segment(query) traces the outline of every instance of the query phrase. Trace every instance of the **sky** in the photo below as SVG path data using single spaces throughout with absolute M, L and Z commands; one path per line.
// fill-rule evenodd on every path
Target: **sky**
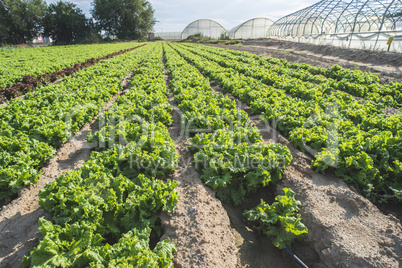
M 258 17 L 264 17 L 274 21 L 284 16 L 318 2 L 320 0 L 293 0 L 288 2 L 283 0 L 201 0 L 148 0 L 152 5 L 155 11 L 154 15 L 157 22 L 154 27 L 154 32 L 161 32 L 182 31 L 187 25 L 196 20 L 201 19 L 211 19 L 219 23 L 225 28 L 229 30 L 234 27 L 250 19 Z M 91 16 L 90 12 L 92 0 L 64 0 L 74 3 L 89 17 Z M 60 0 L 45 0 L 48 4 L 57 2 Z

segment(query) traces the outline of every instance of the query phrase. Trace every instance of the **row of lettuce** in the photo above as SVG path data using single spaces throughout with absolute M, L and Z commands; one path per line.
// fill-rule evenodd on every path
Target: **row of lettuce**
M 91 66 L 103 60 L 111 58 L 128 52 L 138 48 L 144 45 L 137 45 L 133 47 L 108 54 L 99 58 L 92 58 L 80 63 L 76 63 L 72 66 L 67 67 L 56 71 L 51 73 L 45 73 L 37 76 L 25 75 L 22 77 L 22 81 L 16 83 L 9 87 L 5 88 L 0 88 L 0 104 L 6 102 L 11 99 L 19 97 L 29 92 L 35 91 L 39 87 L 44 86 L 50 83 L 53 83 L 62 78 L 66 76 L 69 76 L 80 70 Z
M 141 60 L 134 51 L 106 60 L 80 71 L 58 83 L 39 88 L 36 92 L 29 93 L 22 99 L 13 99 L 5 106 L 0 107 L 0 196 L 0 202 L 7 202 L 16 195 L 21 188 L 35 183 L 41 174 L 40 170 L 46 162 L 54 156 L 57 149 L 71 137 L 85 124 L 91 120 L 97 114 L 104 103 L 120 90 L 122 80 L 133 67 L 129 66 L 137 63 Z M 137 50 L 143 51 L 150 49 L 145 46 Z
M 345 69 L 338 65 L 335 65 L 329 68 L 323 68 L 317 67 L 304 63 L 290 63 L 283 59 L 269 58 L 245 52 L 220 49 L 214 49 L 208 51 L 221 56 L 225 55 L 226 60 L 235 60 L 240 67 L 239 72 L 251 75 L 256 78 L 261 79 L 265 79 L 273 84 L 277 75 L 284 75 L 289 77 L 288 83 L 293 83 L 302 81 L 308 83 L 302 83 L 307 89 L 321 84 L 326 85 L 321 89 L 324 91 L 328 89 L 344 91 L 354 96 L 363 98 L 370 103 L 382 104 L 399 109 L 402 108 L 402 82 L 392 82 L 388 84 L 381 84 L 379 78 L 375 74 L 358 70 Z M 233 65 L 231 61 L 226 67 Z M 260 71 L 262 67 L 264 71 Z
M 159 211 L 172 212 L 178 201 L 178 196 L 175 190 L 177 183 L 166 178 L 176 167 L 179 159 L 167 128 L 172 122 L 170 106 L 167 99 L 168 91 L 163 77 L 162 46 L 150 45 L 140 50 L 131 58 L 127 56 L 124 60 L 124 68 L 136 69 L 129 92 L 117 98 L 113 106 L 99 117 L 100 127 L 96 133 L 87 136 L 87 140 L 98 145 L 89 160 L 79 170 L 67 172 L 41 190 L 39 202 L 44 209 L 52 213 L 53 222 L 40 218 L 40 231 L 42 235 L 39 244 L 23 262 L 24 267 L 173 267 L 172 261 L 175 247 L 169 240 L 159 241 L 162 232 L 157 220 Z M 86 82 L 101 78 L 97 76 Z
M 260 115 L 272 126 L 276 127 L 289 138 L 294 145 L 315 157 L 312 166 L 321 173 L 333 168 L 337 175 L 360 190 L 365 196 L 377 201 L 402 200 L 402 115 L 398 113 L 387 115 L 383 111 L 387 106 L 383 103 L 364 102 L 357 100 L 350 94 L 334 90 L 326 83 L 314 84 L 296 79 L 284 74 L 278 74 L 265 67 L 246 63 L 238 64 L 241 58 L 243 63 L 248 54 L 241 54 L 237 59 L 233 57 L 233 52 L 205 46 L 185 45 L 174 45 L 180 54 L 202 71 L 205 75 L 219 83 L 224 92 L 228 92 L 248 104 L 254 114 Z M 248 67 L 254 71 L 245 71 Z
M 257 128 L 250 125 L 250 119 L 245 111 L 237 108 L 236 102 L 221 94 L 214 93 L 209 81 L 194 67 L 185 60 L 170 46 L 164 44 L 166 67 L 170 74 L 170 86 L 176 103 L 181 112 L 181 124 L 186 137 L 191 137 L 189 148 L 195 152 L 194 161 L 204 183 L 216 191 L 218 198 L 225 202 L 232 202 L 236 205 L 240 205 L 247 196 L 254 193 L 260 188 L 276 182 L 281 179 L 284 169 L 290 164 L 292 157 L 288 148 L 276 143 L 264 144 L 260 133 Z M 260 205 L 244 213 L 245 217 L 251 221 L 257 221 L 262 231 L 274 238 L 274 245 L 280 248 L 289 247 L 294 239 L 307 232 L 307 228 L 301 221 L 298 211 L 300 203 L 294 199 L 294 192 L 285 188 L 285 195 L 277 197 L 273 204 L 269 205 L 262 200 Z
M 0 50 L 0 88 L 7 88 L 16 83 L 21 82 L 24 76 L 36 76 L 53 72 L 58 71 L 64 68 L 73 66 L 74 64 L 83 62 L 93 58 L 99 58 L 118 51 L 128 49 L 138 45 L 134 43 L 116 43 L 114 44 L 102 44 L 82 45 L 60 46 L 33 48 L 3 49 Z

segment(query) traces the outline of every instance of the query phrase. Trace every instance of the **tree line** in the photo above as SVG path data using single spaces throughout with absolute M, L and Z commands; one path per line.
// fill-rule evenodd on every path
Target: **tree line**
M 150 3 L 145 0 L 93 0 L 91 12 L 92 17 L 87 18 L 81 9 L 75 4 L 70 2 L 62 1 L 55 3 L 48 4 L 43 0 L 0 0 L 0 44 L 22 44 L 32 40 L 40 33 L 45 36 L 51 37 L 55 43 L 61 44 L 80 43 L 90 43 L 99 41 L 103 39 L 135 40 L 146 37 L 148 32 L 151 31 L 156 21 L 154 17 L 154 11 Z

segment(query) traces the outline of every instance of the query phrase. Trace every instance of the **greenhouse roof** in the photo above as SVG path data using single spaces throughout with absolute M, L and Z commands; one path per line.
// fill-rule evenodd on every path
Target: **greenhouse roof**
M 267 31 L 272 24 L 274 23 L 273 21 L 266 18 L 253 18 L 242 23 L 231 29 L 228 33 L 231 38 L 243 38 L 247 39 L 248 38 L 265 38 L 267 35 Z
M 402 11 L 402 0 L 348 0 L 323 0 L 313 5 L 291 14 L 280 19 L 273 24 L 269 31 L 269 36 L 301 36 L 321 34 L 361 32 L 386 31 L 392 31 L 400 24 Z

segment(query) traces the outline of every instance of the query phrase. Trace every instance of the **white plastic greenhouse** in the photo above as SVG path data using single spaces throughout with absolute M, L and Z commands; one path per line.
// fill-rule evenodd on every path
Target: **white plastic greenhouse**
M 231 29 L 228 33 L 230 38 L 233 39 L 250 39 L 265 38 L 267 37 L 267 33 L 269 28 L 274 22 L 268 19 L 264 18 L 255 18 L 247 21 Z
M 188 25 L 183 31 L 181 37 L 183 39 L 185 39 L 191 35 L 197 34 L 201 33 L 203 36 L 212 38 L 213 39 L 219 39 L 219 38 L 223 33 L 227 33 L 227 30 L 222 26 L 218 23 L 212 20 L 206 19 L 201 19 L 193 22 Z
M 321 45 L 333 45 L 348 48 L 359 48 L 375 50 L 388 50 L 388 41 L 393 38 L 390 48 L 390 51 L 402 52 L 402 0 L 322 0 L 320 2 L 284 17 L 275 22 L 270 28 L 268 32 L 268 37 Z
M 159 37 L 163 39 L 164 40 L 181 40 L 181 36 L 182 32 L 156 32 L 155 35 L 155 37 Z

